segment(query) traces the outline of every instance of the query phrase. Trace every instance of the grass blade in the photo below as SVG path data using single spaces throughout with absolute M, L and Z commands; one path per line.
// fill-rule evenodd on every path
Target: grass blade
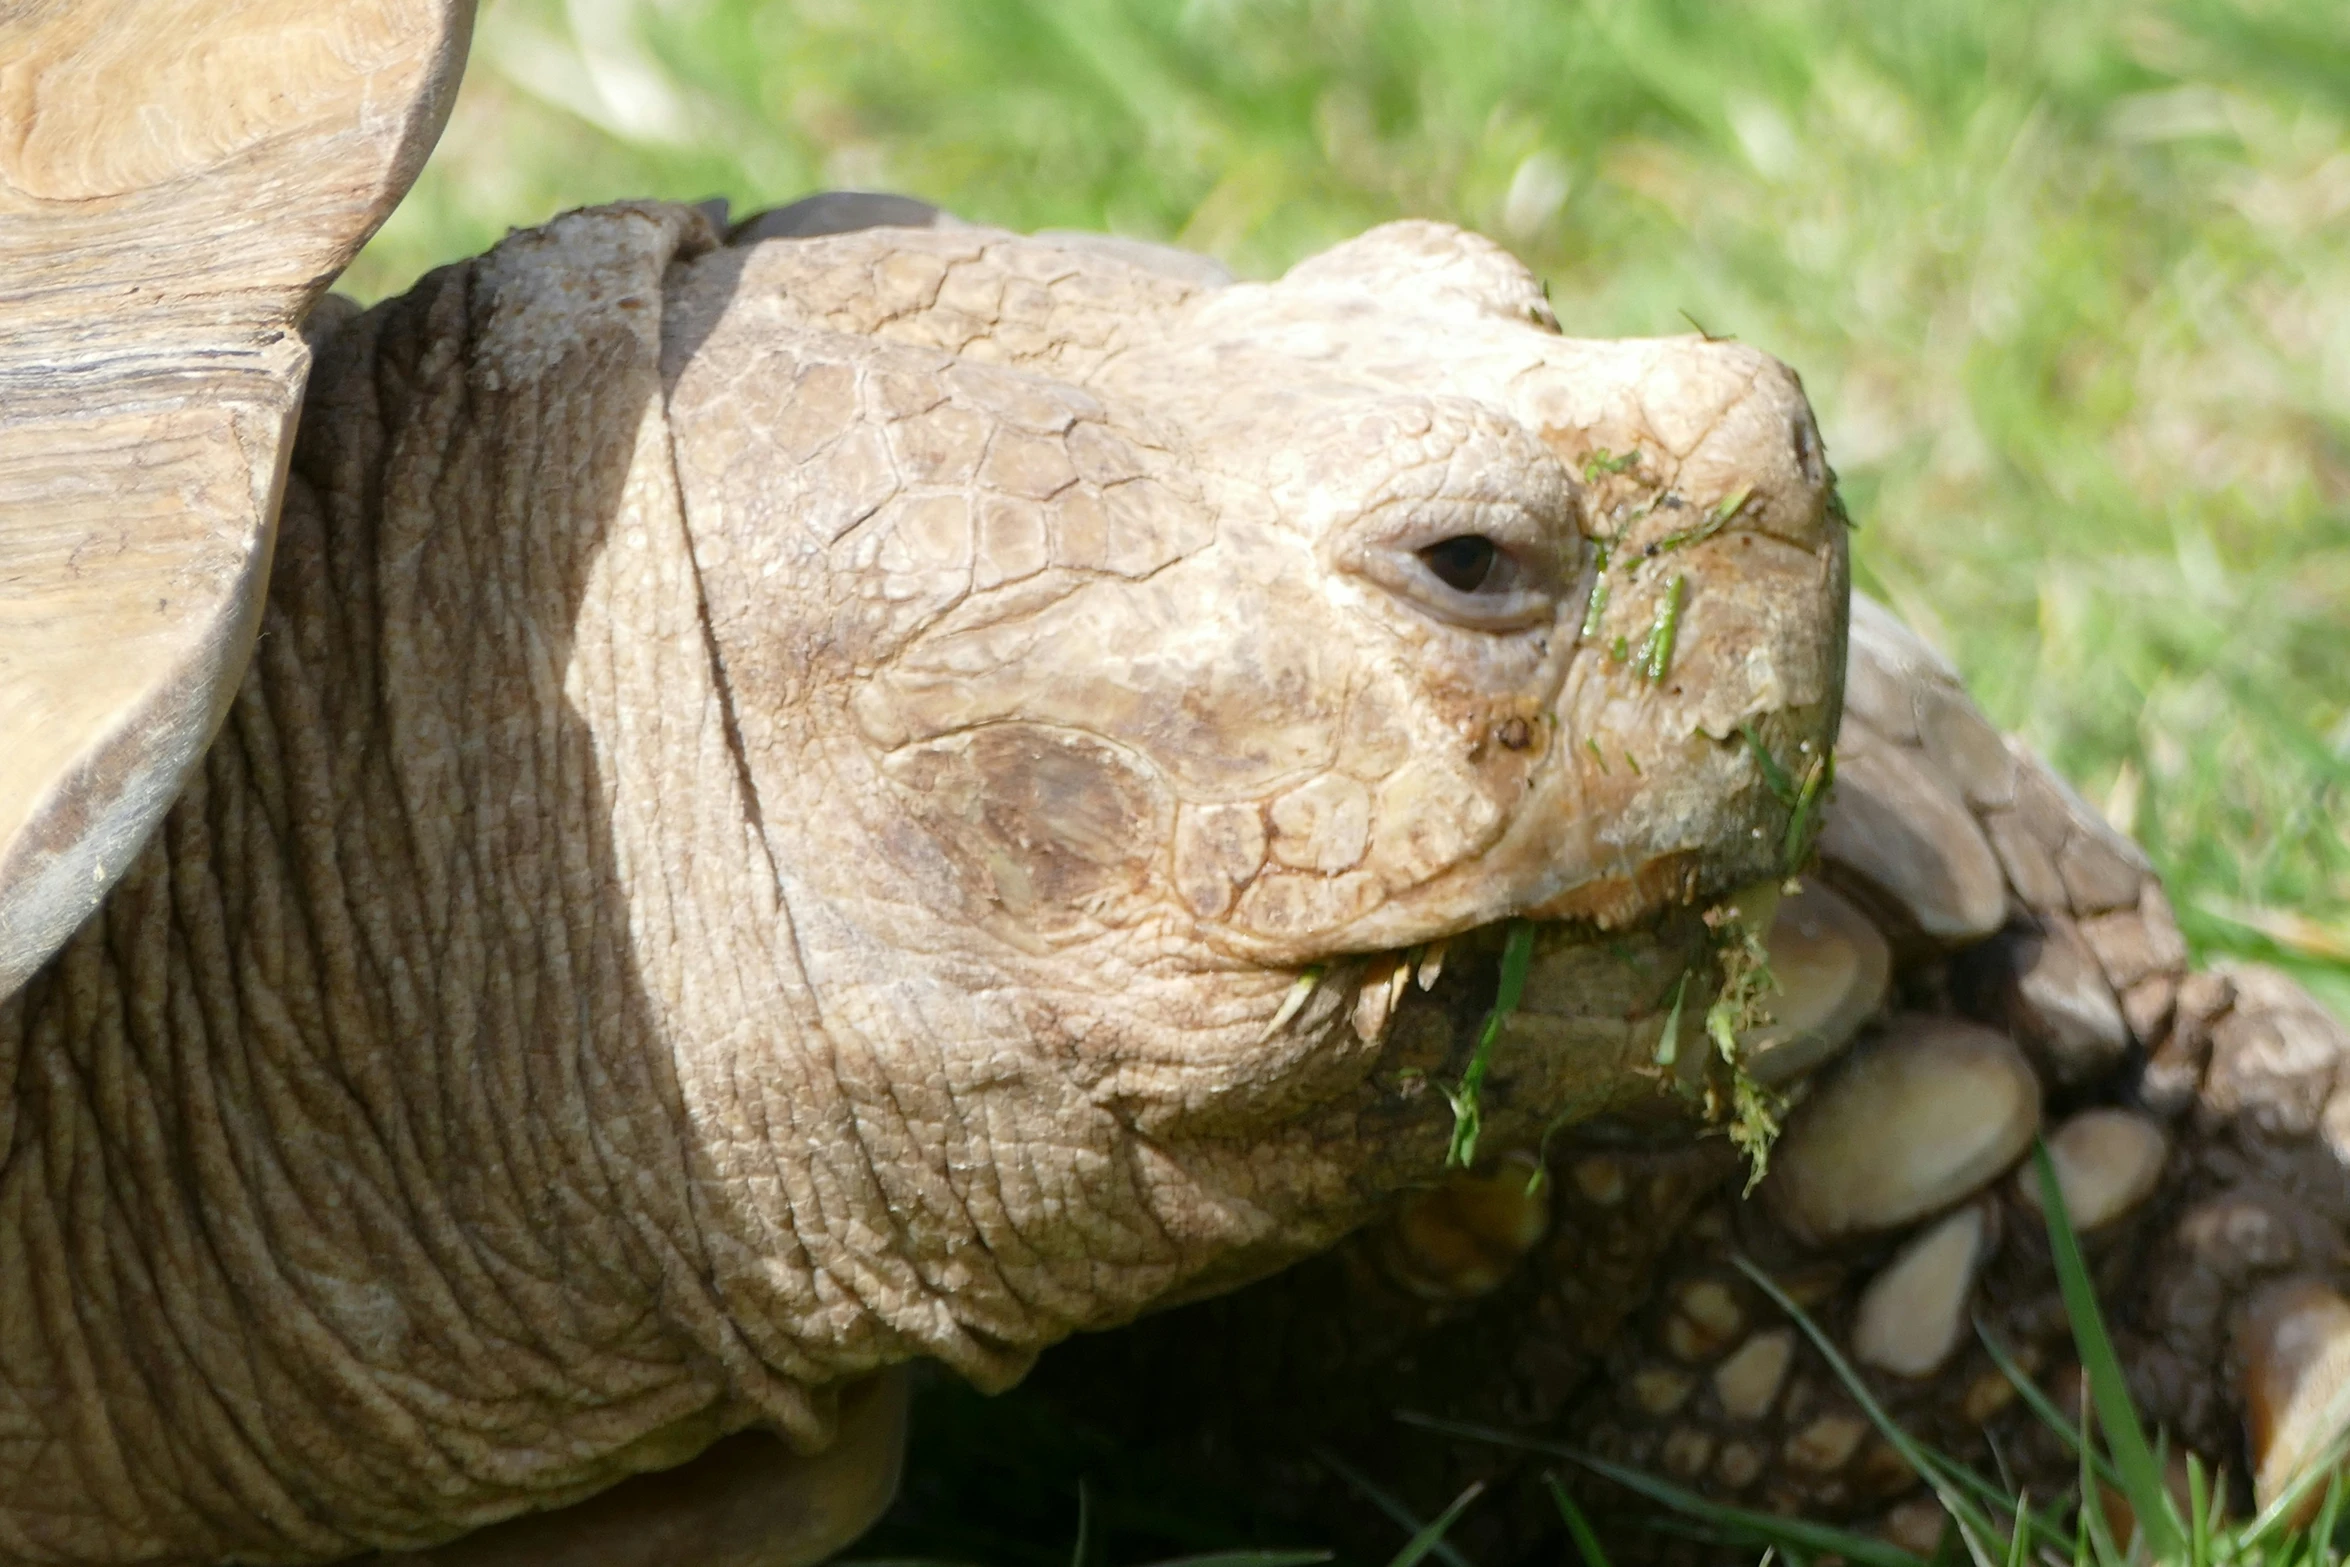
M 1653 1054 L 1654 1063 L 1661 1068 L 1673 1068 L 1678 1061 L 1678 1049 L 1687 985 L 1691 974 L 1685 969 L 1674 988 L 1672 1001 Z
M 2185 1533 L 2134 1407 L 2117 1356 L 2104 1327 L 2093 1284 L 2078 1245 L 2044 1141 L 2036 1141 L 2032 1155 L 2042 1197 L 2042 1206 L 2060 1289 L 2091 1396 L 2122 1491 L 2131 1504 L 2150 1554 L 2163 1561 L 2180 1561 L 2186 1549 Z M 2083 1508 L 2092 1507 L 2094 1493 L 2084 1489 Z
M 1559 1458 L 1572 1462 L 1687 1517 L 1735 1534 L 1739 1542 L 1791 1551 L 1811 1551 L 1840 1555 L 1862 1567 L 1923 1567 L 1920 1559 L 1884 1541 L 1831 1526 L 1723 1504 L 1662 1479 L 1570 1446 L 1475 1424 L 1407 1413 L 1397 1417 L 1406 1423 L 1431 1432 Z
M 1388 1567 L 1413 1567 L 1442 1543 L 1445 1535 L 1462 1514 L 1485 1490 L 1484 1481 L 1472 1481 L 1439 1516 L 1420 1529 L 1388 1563 Z
M 2350 1432 L 2330 1446 L 2321 1460 L 2306 1467 L 2246 1525 L 2240 1536 L 2248 1552 L 2271 1544 L 2271 1535 L 2284 1536 L 2289 1547 L 2293 1519 L 2301 1514 L 2309 1495 L 2321 1485 L 2332 1487 L 2339 1484 L 2342 1464 L 2350 1457 Z M 2339 1559 L 2329 1550 L 2322 1559 L 2330 1562 Z M 2312 1530 L 2309 1538 L 2316 1542 L 2319 1538 Z
M 2095 1402 L 2092 1398 L 2082 1414 L 2081 1441 L 2077 1450 L 2078 1464 L 2077 1488 L 2079 1499 L 2078 1539 L 2084 1542 L 2090 1559 L 2107 1567 L 2120 1567 L 2122 1554 L 2115 1544 L 2106 1514 L 2105 1493 L 2096 1477 L 2093 1464 L 2095 1423 Z M 2133 1538 L 2143 1540 L 2147 1533 L 2141 1526 Z
M 1420 1518 L 1397 1498 L 1328 1448 L 1318 1446 L 1313 1450 L 1315 1458 L 1349 1487 L 1370 1502 L 1399 1527 L 1409 1533 L 1415 1533 L 1423 1527 Z M 1472 1567 L 1467 1558 L 1448 1542 L 1439 1539 L 1432 1548 L 1433 1554 L 1448 1567 Z
M 1495 1002 L 1484 1023 L 1459 1086 L 1448 1094 L 1456 1120 L 1446 1159 L 1447 1168 L 1468 1168 L 1473 1165 L 1481 1130 L 1480 1090 L 1488 1069 L 1492 1050 L 1507 1019 L 1519 1006 L 1530 967 L 1535 931 L 1534 921 L 1523 919 L 1512 921 L 1506 933 Z
M 1921 1567 L 1920 1559 L 1889 1543 L 1832 1526 L 1719 1503 L 1646 1473 L 1591 1455 L 1562 1450 L 1559 1455 L 1688 1517 L 1708 1523 L 1740 1543 L 1839 1556 L 1862 1567 Z
M 2247 1524 L 2240 1537 L 2247 1542 L 2261 1543 L 2273 1532 L 2289 1527 L 2290 1520 L 2299 1515 L 2308 1496 L 2321 1484 L 2330 1484 L 2350 1459 L 2350 1385 L 2346 1385 L 2330 1398 L 2321 1422 L 2340 1432 L 2314 1462 L 2309 1463 Z M 2329 1562 L 2338 1559 L 2329 1552 L 2324 1559 Z
M 1996 1567 L 1988 1543 L 2002 1532 L 1995 1520 L 1965 1493 L 1972 1491 L 2004 1507 L 2008 1500 L 1971 1471 L 1916 1441 L 1893 1420 L 1828 1336 L 1766 1272 L 1745 1257 L 1733 1255 L 1733 1263 L 1786 1314 L 1812 1342 L 1869 1419 L 1932 1490 L 1956 1526 L 1976 1567 Z
M 1585 1567 L 1613 1567 L 1588 1519 L 1555 1475 L 1545 1474 L 1544 1482 L 1566 1526 Z
M 1740 732 L 1768 790 L 1781 804 L 1792 810 L 1798 799 L 1797 785 L 1764 744 L 1754 723 L 1748 721 L 1740 725 Z
M 1801 870 L 1810 853 L 1815 832 L 1814 813 L 1822 794 L 1834 780 L 1834 754 L 1832 750 L 1823 753 L 1807 771 L 1793 806 L 1782 844 L 1782 867 L 1790 876 Z
M 2343 1495 L 2342 1475 L 2337 1468 L 2329 1472 L 2328 1486 L 2318 1516 L 2307 1537 L 2323 1559 L 2331 1560 L 2333 1556 L 2332 1543 L 2339 1518 Z
M 2081 1434 L 2075 1422 L 2068 1418 L 1978 1320 L 1976 1324 L 1978 1338 L 1994 1363 L 2037 1417 L 2064 1442 L 2068 1450 L 2078 1453 L 2082 1445 Z M 2099 1478 L 2118 1487 L 2118 1478 L 2104 1455 L 2092 1454 Z
M 2213 1532 L 2213 1489 L 2198 1457 L 2190 1450 L 2185 1458 L 2189 1499 L 2189 1560 L 2198 1563 L 2210 1561 Z

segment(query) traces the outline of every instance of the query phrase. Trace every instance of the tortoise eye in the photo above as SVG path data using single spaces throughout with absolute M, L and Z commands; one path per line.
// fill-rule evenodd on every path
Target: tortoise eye
M 1418 555 L 1438 579 L 1455 590 L 1464 593 L 1475 593 L 1487 583 L 1499 554 L 1496 544 L 1489 537 L 1471 534 L 1451 537 L 1419 550 Z

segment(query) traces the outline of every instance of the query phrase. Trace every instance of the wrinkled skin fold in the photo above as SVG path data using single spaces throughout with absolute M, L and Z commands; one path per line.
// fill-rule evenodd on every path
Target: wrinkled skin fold
M 1399 1022 L 1395 957 L 1529 915 L 1654 952 L 1655 985 L 1593 988 L 1600 1047 L 1534 1028 L 1497 1061 L 1486 1113 L 1494 1137 L 1533 1135 L 1563 1108 L 1654 1090 L 1625 1070 L 1671 979 L 1701 954 L 1697 909 L 1781 871 L 1790 813 L 1756 752 L 1799 774 L 1830 742 L 1840 699 L 1847 564 L 1816 431 L 1792 375 L 1732 343 L 1579 343 L 1559 336 L 1532 278 L 1489 243 L 1431 224 L 1391 225 L 1268 284 L 1214 289 L 1105 253 L 984 231 L 885 231 L 723 248 L 695 210 L 645 204 L 560 218 L 365 314 L 325 311 L 258 652 L 220 741 L 111 901 L 0 1015 L 0 1559 L 88 1562 L 308 1561 L 434 1541 L 674 1463 L 751 1424 L 822 1449 L 842 1385 L 918 1355 L 1001 1387 L 1055 1339 L 1249 1277 L 1328 1243 L 1442 1158 L 1467 1031 Z

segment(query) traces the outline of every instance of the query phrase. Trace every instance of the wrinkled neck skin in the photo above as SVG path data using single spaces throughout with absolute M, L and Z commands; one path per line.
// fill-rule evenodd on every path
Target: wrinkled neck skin
M 734 255 L 687 209 L 647 204 L 561 218 L 321 336 L 259 650 L 220 741 L 105 910 L 0 1015 L 0 1561 L 307 1561 L 434 1540 L 673 1462 L 752 1421 L 820 1446 L 839 1383 L 918 1355 L 1001 1387 L 1059 1337 L 1250 1277 L 1328 1242 L 1441 1161 L 1451 1118 L 1431 1083 L 1456 1077 L 1494 980 L 1495 923 L 1524 911 L 1618 925 L 1771 873 L 1783 826 L 1737 736 L 1825 747 L 1839 690 L 1843 542 L 1822 532 L 1816 440 L 1785 371 L 1767 385 L 1768 458 L 1729 545 L 1738 562 L 1692 595 L 1677 679 L 1632 685 L 1575 644 L 1593 566 L 1558 458 L 1472 397 L 1429 402 L 1407 364 L 1387 378 L 1412 407 L 1279 439 L 1195 387 L 1256 372 L 1150 354 L 1131 322 L 1216 308 L 1179 280 L 1094 272 L 1009 236 Z M 1666 931 L 1566 954 L 1496 1057 L 1485 1122 L 1494 1146 L 1622 1097 L 1703 937 L 1688 913 Z M 1395 607 L 1296 517 L 1363 470 L 1361 441 L 1435 450 L 1378 494 L 1399 528 L 1438 502 L 1556 550 L 1547 621 L 1483 641 Z M 1461 934 L 1432 997 L 1396 978 L 1396 954 Z M 1307 362 L 1358 336 L 1344 290 L 1292 347 Z M 1662 577 L 1620 584 L 1607 632 L 1657 615 Z M 1755 405 L 1753 355 L 1724 372 L 1721 408 Z M 1685 486 L 1707 471 L 1708 425 L 1674 456 Z M 1693 494 L 1704 505 L 1748 470 L 1740 447 Z M 1103 399 L 1168 397 L 1167 417 L 1103 415 Z M 1624 448 L 1601 412 L 1559 413 Z M 1527 351 L 1478 327 L 1502 370 Z M 1551 742 L 1554 712 L 1597 759 Z M 1026 436 L 1062 439 L 1062 475 Z
M 688 1456 L 725 1429 L 763 1419 L 811 1446 L 826 1440 L 833 1384 L 919 1354 L 1001 1386 L 1053 1339 L 1124 1315 L 1235 1255 L 1249 1273 L 1341 1231 L 1392 1178 L 1341 1147 L 1343 1117 L 1219 1146 L 1213 1121 L 1180 1153 L 1136 1133 L 1118 1083 L 1071 1066 L 1095 1058 L 1141 1074 L 1191 1032 L 1240 1058 L 1290 982 L 1234 962 L 1202 1016 L 1189 977 L 1134 954 L 1076 995 L 1027 992 L 921 898 L 882 840 L 903 830 L 841 756 L 801 755 L 799 776 L 754 793 L 676 500 L 644 288 L 693 214 L 668 208 L 611 233 L 559 316 L 516 279 L 529 245 L 443 273 L 325 343 L 315 372 L 259 651 L 221 739 L 105 909 L 0 1016 L 0 1561 L 313 1560 L 431 1540 Z M 1342 1025 L 1336 988 L 1300 1014 L 1270 1052 L 1309 1056 Z
M 421 1542 L 689 1455 L 727 1427 L 765 1415 L 806 1438 L 822 1433 L 824 1351 L 770 1362 L 734 1327 L 719 1279 L 727 1236 L 702 1210 L 712 1176 L 677 1029 L 749 998 L 689 996 L 680 954 L 776 911 L 751 877 L 739 804 L 704 780 L 730 777 L 687 574 L 645 519 L 659 514 L 657 389 L 617 299 L 568 334 L 490 263 L 453 268 L 324 345 L 314 372 L 257 652 L 224 730 L 156 839 L 66 951 L 0 1010 L 0 1047 L 11 1069 L 0 1141 L 0 1561 L 323 1561 L 371 1545 Z M 789 965 L 760 974 L 767 1048 L 793 1059 L 802 1039 Z M 612 243 L 607 272 L 662 254 L 664 233 L 653 223 Z

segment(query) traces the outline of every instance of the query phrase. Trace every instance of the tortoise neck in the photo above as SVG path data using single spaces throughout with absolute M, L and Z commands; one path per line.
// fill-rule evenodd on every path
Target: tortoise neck
M 467 357 L 485 291 L 469 265 L 350 325 L 322 351 L 294 464 L 260 645 L 228 721 L 178 806 L 107 905 L 0 1019 L 0 1209 L 0 1320 L 28 1328 L 0 1335 L 0 1420 L 46 1436 L 0 1478 L 0 1534 L 62 1559 L 332 1558 L 369 1545 L 416 1543 L 688 1456 L 723 1430 L 761 1416 L 816 1441 L 830 1419 L 821 1385 L 857 1367 L 748 1343 L 727 1301 L 712 1200 L 735 1177 L 704 1132 L 712 1058 L 755 1045 L 812 1113 L 833 1099 L 801 1029 L 788 919 L 750 832 L 725 740 L 675 505 L 665 508 L 657 381 L 611 337 L 580 343 L 545 376 L 514 386 Z

